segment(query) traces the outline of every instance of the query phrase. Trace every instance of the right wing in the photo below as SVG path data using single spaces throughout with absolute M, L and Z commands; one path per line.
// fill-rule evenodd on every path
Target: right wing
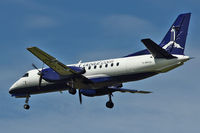
M 73 76 L 77 78 L 86 83 L 91 83 L 93 82 L 78 72 L 72 69 L 72 67 L 69 67 L 65 65 L 59 61 L 55 58 L 38 48 L 36 47 L 31 47 L 26 49 L 29 51 L 43 62 L 51 68 L 61 76 L 70 76 L 74 77 Z
M 36 47 L 31 47 L 26 49 L 29 51 L 43 62 L 55 71 L 60 75 L 63 76 L 76 74 L 78 73 L 67 66 L 58 61 L 58 60 L 45 52 L 40 49 Z

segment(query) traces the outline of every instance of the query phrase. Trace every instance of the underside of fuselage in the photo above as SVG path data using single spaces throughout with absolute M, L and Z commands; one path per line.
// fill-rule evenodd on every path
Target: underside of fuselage
M 142 73 L 130 74 L 117 76 L 109 77 L 110 78 L 106 77 L 97 78 L 89 79 L 93 81 L 94 81 L 95 85 L 94 87 L 95 88 L 90 88 L 91 86 L 92 85 L 85 86 L 83 86 L 87 88 L 77 88 L 80 89 L 92 89 L 96 88 L 97 89 L 103 89 L 108 87 L 109 86 L 119 85 L 119 84 L 127 82 L 141 80 L 155 75 L 159 73 L 153 72 L 146 72 Z M 40 87 L 39 86 L 35 86 L 24 88 L 15 89 L 13 93 L 12 89 L 10 92 L 12 95 L 12 96 L 19 97 L 26 97 L 28 93 L 29 95 L 45 93 L 51 92 L 62 91 L 70 89 L 70 86 L 67 85 L 66 82 L 54 82 L 56 83 L 51 82 L 50 84 L 44 85 Z M 104 82 L 99 82 L 102 81 Z

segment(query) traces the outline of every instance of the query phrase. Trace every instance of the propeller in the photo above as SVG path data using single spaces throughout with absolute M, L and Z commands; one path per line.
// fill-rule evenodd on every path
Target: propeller
M 44 64 L 43 62 L 42 69 L 40 71 L 37 66 L 33 64 L 32 65 L 34 68 L 38 70 L 38 75 L 40 75 L 39 82 L 39 89 L 41 86 L 41 84 L 43 77 L 42 71 L 44 66 Z
M 36 66 L 36 65 L 32 63 L 32 66 L 40 72 L 41 72 Z
M 82 104 L 82 95 L 80 89 L 79 90 L 79 96 L 80 104 Z

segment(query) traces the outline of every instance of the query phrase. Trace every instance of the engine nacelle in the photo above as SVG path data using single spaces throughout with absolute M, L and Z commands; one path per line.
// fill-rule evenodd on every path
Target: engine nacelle
M 87 71 L 83 68 L 81 67 L 72 66 L 67 66 L 76 72 L 78 74 L 83 74 Z
M 43 79 L 51 82 L 56 81 L 58 81 L 62 79 L 60 75 L 52 69 L 51 68 L 47 68 L 42 70 L 43 78 Z
M 51 68 L 45 68 L 47 69 L 43 69 L 42 72 L 43 76 L 42 76 L 44 80 L 51 81 L 49 82 L 54 82 L 63 80 L 68 79 L 74 76 L 72 75 L 62 77 L 64 76 L 61 76 Z M 84 69 L 80 67 L 72 66 L 67 66 L 76 72 L 78 74 L 84 74 L 85 73 L 85 69 Z
M 115 91 L 105 88 L 103 89 L 80 89 L 81 94 L 83 94 L 85 96 L 92 97 L 96 96 L 100 96 L 108 94 L 113 92 Z

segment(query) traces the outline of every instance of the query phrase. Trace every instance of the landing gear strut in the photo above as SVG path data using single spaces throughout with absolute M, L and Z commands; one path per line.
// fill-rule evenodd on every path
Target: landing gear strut
M 28 110 L 29 108 L 30 110 L 30 107 L 28 103 L 30 96 L 31 95 L 27 95 L 26 98 L 24 106 L 24 109 Z
M 67 85 L 70 86 L 69 90 L 68 91 L 70 94 L 75 95 L 77 91 L 76 90 L 75 88 L 74 90 L 74 82 L 72 78 L 71 82 L 68 82 Z
M 114 107 L 114 103 L 112 101 L 112 97 L 111 99 L 112 93 L 110 93 L 109 96 L 109 100 L 110 101 L 106 102 L 106 107 L 109 108 L 113 108 Z

